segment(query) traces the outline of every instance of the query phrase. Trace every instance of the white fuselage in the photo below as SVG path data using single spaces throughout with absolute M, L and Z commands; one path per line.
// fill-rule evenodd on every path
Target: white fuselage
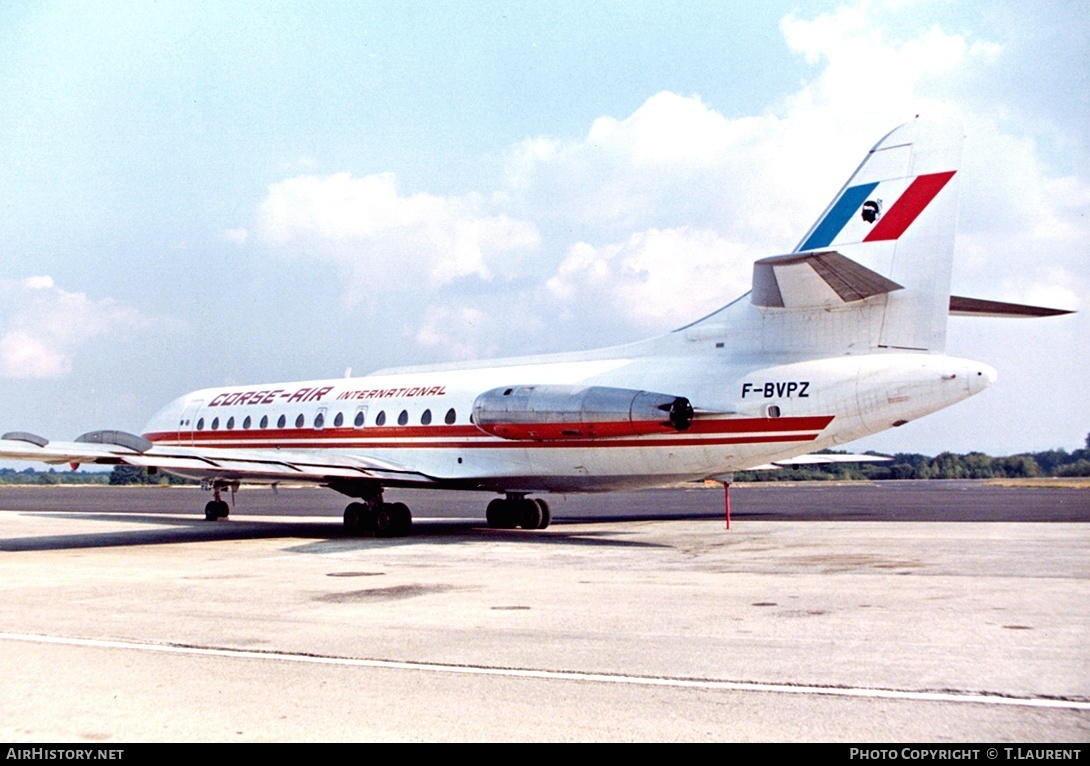
M 837 445 L 907 422 L 967 398 L 994 381 L 995 371 L 979 363 L 932 354 L 886 353 L 818 359 L 770 366 L 733 359 L 710 342 L 675 354 L 645 343 L 598 353 L 499 361 L 480 367 L 444 366 L 375 373 L 364 377 L 211 388 L 190 393 L 169 404 L 147 424 L 144 436 L 156 444 L 235 449 L 332 450 L 345 455 L 357 454 L 405 466 L 433 478 L 438 487 L 489 489 L 499 491 L 586 491 L 657 486 L 712 477 Z M 692 425 L 683 431 L 602 438 L 549 440 L 507 439 L 484 432 L 470 421 L 474 402 L 482 392 L 504 386 L 549 384 L 619 387 L 687 397 L 697 410 Z

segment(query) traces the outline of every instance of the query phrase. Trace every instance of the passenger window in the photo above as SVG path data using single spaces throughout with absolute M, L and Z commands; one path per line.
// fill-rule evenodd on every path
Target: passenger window
M 334 423 L 334 427 L 341 427 L 344 421 L 344 417 L 343 413 L 339 412 L 335 415 Z
M 354 421 L 354 425 L 356 428 L 360 428 L 364 426 L 365 422 L 366 408 L 363 408 L 357 411 Z
M 286 424 L 286 416 L 282 414 L 279 417 L 277 423 L 277 427 L 283 429 Z
M 314 422 L 314 429 L 321 429 L 324 424 L 324 416 L 322 413 L 318 413 L 315 417 Z
M 426 409 L 421 416 L 421 425 L 429 425 L 432 420 L 432 415 L 430 409 Z
M 386 421 L 386 416 L 384 411 L 380 411 L 376 417 L 375 422 L 376 426 L 383 426 Z
M 263 415 L 259 423 L 259 428 L 264 429 L 268 427 L 268 415 Z
M 211 429 L 214 430 L 218 430 L 219 426 L 219 420 L 217 416 L 216 418 L 214 418 L 211 424 Z
M 203 430 L 204 428 L 204 421 L 203 417 L 198 420 L 197 425 L 197 430 Z
M 242 426 L 243 429 L 251 429 L 251 417 L 247 415 L 244 419 Z
M 450 408 L 447 412 L 445 416 L 445 423 L 452 426 L 456 421 L 456 412 L 454 408 Z
M 408 415 L 407 410 L 402 410 L 398 417 L 398 425 L 403 426 L 407 424 L 408 420 Z
M 305 422 L 304 414 L 299 414 L 295 421 L 295 428 L 302 428 Z
M 230 430 L 234 429 L 235 420 L 233 416 L 228 419 L 226 426 L 226 430 Z

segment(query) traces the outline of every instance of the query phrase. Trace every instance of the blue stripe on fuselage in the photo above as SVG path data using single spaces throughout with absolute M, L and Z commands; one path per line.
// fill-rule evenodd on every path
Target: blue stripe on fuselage
M 819 224 L 798 251 L 805 251 L 827 247 L 836 237 L 864 202 L 869 194 L 877 187 L 878 182 L 849 187 Z

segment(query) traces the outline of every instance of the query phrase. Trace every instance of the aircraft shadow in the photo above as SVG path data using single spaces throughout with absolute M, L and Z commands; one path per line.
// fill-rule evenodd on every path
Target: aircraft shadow
M 412 533 L 404 538 L 379 538 L 347 534 L 340 521 L 285 521 L 281 520 L 208 522 L 202 519 L 140 514 L 96 513 L 50 513 L 33 515 L 56 518 L 115 522 L 121 520 L 134 523 L 152 525 L 156 528 L 0 539 L 0 552 L 19 552 L 169 545 L 215 541 L 301 538 L 314 541 L 287 548 L 292 551 L 310 553 L 329 550 L 331 545 L 339 550 L 410 545 L 421 542 L 462 544 L 471 542 L 503 540 L 531 544 L 555 544 L 636 547 L 662 547 L 652 543 L 616 539 L 618 531 L 564 533 L 552 527 L 546 532 L 490 529 L 483 520 L 445 519 L 419 519 L 414 521 Z

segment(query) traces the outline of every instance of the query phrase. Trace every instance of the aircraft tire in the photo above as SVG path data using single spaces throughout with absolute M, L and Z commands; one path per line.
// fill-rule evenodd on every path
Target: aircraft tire
M 514 529 L 518 527 L 521 519 L 520 501 L 497 498 L 490 502 L 486 511 L 486 517 L 491 528 L 500 529 Z
M 395 518 L 395 526 L 396 536 L 406 536 L 410 533 L 412 524 L 412 518 L 410 509 L 403 503 L 392 503 L 392 508 Z
M 486 520 L 490 528 L 504 528 L 503 523 L 506 516 L 506 500 L 499 498 L 495 498 L 487 504 L 486 513 Z
M 218 501 L 214 500 L 208 502 L 205 507 L 205 520 L 212 521 L 229 518 L 229 507 L 226 501 Z
M 404 536 L 408 534 L 411 528 L 411 512 L 404 503 L 382 503 L 374 515 L 374 529 L 376 537 L 388 538 Z
M 539 528 L 542 518 L 542 509 L 535 500 L 524 498 L 513 503 L 515 514 L 518 520 L 518 526 L 525 530 L 531 530 Z
M 541 513 L 541 520 L 535 529 L 544 530 L 551 524 L 551 511 L 547 502 L 542 499 L 534 499 L 534 502 L 539 506 Z
M 344 526 L 347 532 L 352 533 L 358 533 L 365 530 L 367 525 L 367 508 L 363 503 L 353 502 L 346 507 L 344 513 Z

